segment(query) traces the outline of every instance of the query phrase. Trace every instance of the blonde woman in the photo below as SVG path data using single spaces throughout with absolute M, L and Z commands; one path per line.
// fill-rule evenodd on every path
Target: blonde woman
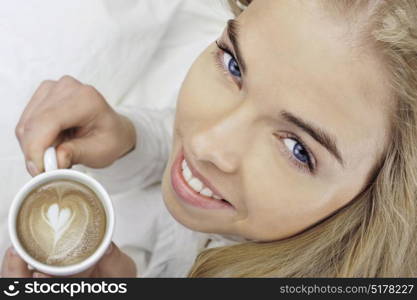
M 17 127 L 17 133 L 32 176 L 42 171 L 42 155 L 64 129 L 76 128 L 76 134 L 58 146 L 59 165 L 63 168 L 79 163 L 98 169 L 114 163 L 113 170 L 123 170 L 138 183 L 157 181 L 165 167 L 162 184 L 163 199 L 169 214 L 162 213 L 157 243 L 146 276 L 240 277 L 389 277 L 417 275 L 417 236 L 416 232 L 417 172 L 417 0 L 353 0 L 349 1 L 311 0 L 262 0 L 242 1 L 230 3 L 238 18 L 229 22 L 219 39 L 208 47 L 191 68 L 179 95 L 173 132 L 169 126 L 170 112 L 114 112 L 97 91 L 68 77 L 42 84 L 27 107 Z M 136 267 L 133 261 L 114 245 L 101 262 L 82 276 L 135 276 Z M 3 276 L 49 276 L 29 271 L 23 262 L 10 250 L 3 261 Z

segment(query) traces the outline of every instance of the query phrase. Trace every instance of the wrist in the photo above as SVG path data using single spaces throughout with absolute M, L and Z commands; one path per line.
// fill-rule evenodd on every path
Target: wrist
M 126 155 L 135 149 L 136 147 L 137 140 L 136 135 L 136 129 L 131 120 L 127 117 L 123 115 L 119 114 L 121 121 L 123 129 L 123 132 L 125 132 L 125 136 L 123 144 L 124 147 L 123 147 L 121 155 L 118 157 L 120 158 Z

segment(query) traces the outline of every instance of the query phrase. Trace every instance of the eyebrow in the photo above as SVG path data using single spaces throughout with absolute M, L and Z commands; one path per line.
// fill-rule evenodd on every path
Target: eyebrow
M 247 68 L 246 65 L 245 61 L 242 55 L 239 39 L 240 25 L 236 20 L 232 19 L 227 22 L 227 34 L 231 42 L 235 52 L 236 58 L 237 59 L 239 63 L 243 73 L 246 73 Z
M 304 121 L 300 118 L 295 116 L 289 112 L 283 110 L 280 114 L 286 121 L 291 123 L 295 125 L 304 131 L 308 134 L 329 151 L 337 160 L 344 167 L 344 162 L 335 141 L 336 141 L 334 137 L 324 131 L 324 130 L 317 127 Z

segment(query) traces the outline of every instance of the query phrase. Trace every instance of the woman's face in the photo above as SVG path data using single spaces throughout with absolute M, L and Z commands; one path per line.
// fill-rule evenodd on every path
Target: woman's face
M 163 189 L 165 202 L 172 215 L 185 226 L 199 231 L 235 235 L 251 240 L 264 241 L 276 240 L 293 235 L 318 222 L 352 200 L 368 182 L 371 172 L 387 143 L 388 117 L 386 99 L 387 90 L 382 73 L 381 63 L 370 47 L 354 46 L 354 27 L 346 20 L 337 20 L 324 12 L 318 1 L 289 1 L 264 0 L 254 2 L 248 9 L 227 27 L 220 38 L 197 59 L 184 82 L 178 101 L 172 153 L 164 176 Z

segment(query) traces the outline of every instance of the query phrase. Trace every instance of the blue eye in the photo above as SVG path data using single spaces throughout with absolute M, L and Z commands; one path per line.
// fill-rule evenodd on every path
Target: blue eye
M 233 56 L 226 52 L 224 52 L 223 57 L 223 61 L 225 68 L 229 71 L 232 76 L 239 77 L 239 78 L 242 76 L 239 65 L 235 58 Z
M 304 164 L 310 164 L 310 156 L 309 154 L 302 144 L 295 140 L 294 139 L 286 138 L 285 140 L 284 138 L 284 143 L 288 149 L 297 160 Z
M 239 86 L 242 79 L 242 74 L 240 69 L 239 64 L 235 57 L 233 56 L 232 52 L 228 46 L 220 41 L 216 41 L 217 46 L 221 51 L 216 53 L 216 63 L 220 68 L 222 70 L 228 74 L 229 75 L 230 74 Z

